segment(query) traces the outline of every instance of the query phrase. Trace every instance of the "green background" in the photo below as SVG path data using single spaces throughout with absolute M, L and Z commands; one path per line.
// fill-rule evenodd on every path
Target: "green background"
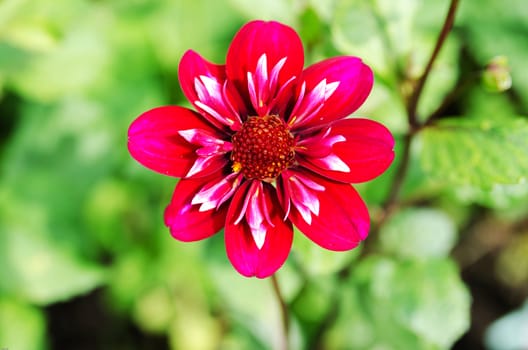
M 222 233 L 202 242 L 184 243 L 173 240 L 162 222 L 163 212 L 177 180 L 151 172 L 130 158 L 126 148 L 127 127 L 140 113 L 163 104 L 189 105 L 178 86 L 177 69 L 181 54 L 191 48 L 213 62 L 223 63 L 228 45 L 240 26 L 254 18 L 278 20 L 296 28 L 304 42 L 307 64 L 336 55 L 358 55 L 375 70 L 376 81 L 372 96 L 356 114 L 384 122 L 395 134 L 397 158 L 390 171 L 374 181 L 358 186 L 376 224 L 401 158 L 402 139 L 408 130 L 404 100 L 429 59 L 449 4 L 442 0 L 276 0 L 272 1 L 216 0 L 0 0 L 0 348 L 13 349 L 271 349 L 280 342 L 280 314 L 269 280 L 246 279 L 237 274 L 226 259 Z M 369 238 L 369 254 L 328 252 L 296 233 L 292 254 L 277 275 L 292 314 L 290 341 L 293 349 L 481 349 L 518 349 L 516 326 L 528 320 L 528 309 L 520 307 L 528 294 L 528 112 L 528 8 L 523 0 L 491 1 L 462 0 L 454 28 L 431 72 L 417 110 L 423 121 L 451 95 L 437 122 L 419 132 L 413 140 L 408 169 L 394 214 Z M 510 65 L 498 73 L 486 68 L 492 57 L 505 55 Z M 513 87 L 505 92 L 496 91 L 512 73 Z

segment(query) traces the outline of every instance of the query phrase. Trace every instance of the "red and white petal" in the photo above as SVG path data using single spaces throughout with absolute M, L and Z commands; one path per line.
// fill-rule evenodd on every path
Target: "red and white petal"
M 227 255 L 232 264 L 239 273 L 247 277 L 266 278 L 278 270 L 284 263 L 290 253 L 293 237 L 293 229 L 291 223 L 283 220 L 283 215 L 278 202 L 275 190 L 270 184 L 254 181 L 247 181 L 239 188 L 232 199 L 227 215 L 225 230 L 225 242 Z M 260 232 L 260 227 L 264 227 L 264 232 Z
M 193 198 L 191 204 L 200 204 L 200 211 L 206 211 L 213 208 L 218 208 L 225 202 L 232 197 L 236 190 L 243 180 L 243 175 L 240 173 L 232 173 L 219 179 L 217 178 L 203 186 L 196 194 Z
M 370 223 L 368 211 L 366 206 L 355 189 L 350 185 L 330 181 L 307 171 L 303 171 L 302 175 L 325 189 L 317 192 L 318 206 L 318 215 L 312 214 L 310 220 L 306 221 L 306 216 L 292 201 L 289 217 L 293 224 L 310 239 L 317 244 L 324 248 L 335 251 L 342 251 L 349 250 L 356 247 L 359 243 L 367 237 L 369 231 Z M 304 203 L 304 206 L 309 206 L 309 203 Z
M 277 180 L 277 189 L 279 201 L 285 212 L 285 216 L 289 215 L 292 205 L 293 205 L 309 225 L 311 223 L 312 215 L 319 215 L 320 203 L 318 197 L 318 192 L 323 192 L 325 188 L 306 176 L 302 170 L 298 169 L 289 169 L 284 171 L 283 171 Z
M 207 120 L 220 129 L 224 129 L 226 126 L 234 130 L 238 130 L 241 124 L 240 113 L 245 114 L 246 109 L 245 105 L 232 85 L 226 80 L 225 65 L 217 65 L 209 62 L 204 59 L 196 52 L 189 50 L 183 56 L 180 62 L 178 75 L 181 87 L 186 97 Z
M 219 139 L 223 136 L 209 124 L 197 113 L 185 108 L 177 106 L 165 106 L 152 109 L 139 116 L 130 126 L 128 132 L 128 149 L 133 158 L 143 165 L 150 169 L 165 175 L 180 177 L 186 176 L 193 166 L 198 157 L 196 153 L 197 146 L 188 142 L 180 133 L 184 130 L 201 130 Z M 201 169 L 202 175 L 207 175 L 219 169 L 215 168 L 222 165 L 215 161 L 208 167 Z
M 324 141 L 317 138 L 306 138 L 303 142 L 303 149 L 298 154 L 297 160 L 300 165 L 328 178 L 337 181 L 349 183 L 357 183 L 370 180 L 382 174 L 390 165 L 394 158 L 394 138 L 386 127 L 375 121 L 359 118 L 352 118 L 338 121 L 332 124 Z M 329 140 L 330 151 L 327 155 L 320 152 L 312 151 L 321 148 L 320 144 L 326 145 L 325 140 Z
M 171 202 L 166 209 L 164 215 L 165 225 L 169 227 L 172 236 L 176 239 L 186 242 L 201 240 L 209 237 L 219 231 L 224 225 L 228 206 L 224 205 L 217 208 L 211 208 L 203 211 L 201 205 L 192 203 L 193 200 L 200 191 L 207 183 L 220 181 L 224 177 L 220 172 L 209 177 L 197 179 L 181 179 L 178 183 L 172 197 Z
M 302 43 L 298 35 L 292 28 L 277 22 L 252 21 L 241 28 L 234 38 L 228 50 L 226 61 L 226 70 L 228 79 L 234 82 L 242 95 L 252 101 L 253 108 L 259 115 L 264 113 L 264 108 L 269 108 L 268 113 L 274 108 L 278 108 L 290 99 L 293 87 L 293 81 L 301 74 L 304 64 L 304 53 Z
M 362 62 L 360 58 L 349 56 L 341 56 L 324 60 L 308 67 L 300 76 L 296 94 L 297 104 L 288 120 L 293 130 L 304 129 L 324 125 L 348 116 L 360 107 L 370 93 L 373 83 L 373 74 L 370 68 Z

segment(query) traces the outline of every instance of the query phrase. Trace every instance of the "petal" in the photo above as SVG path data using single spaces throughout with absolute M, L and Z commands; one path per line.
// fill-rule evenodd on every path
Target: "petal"
M 260 250 L 255 242 L 254 235 L 247 221 L 243 220 L 237 223 L 239 214 L 247 201 L 246 197 L 251 186 L 252 182 L 248 181 L 241 186 L 235 194 L 228 210 L 225 231 L 225 242 L 227 255 L 232 264 L 239 273 L 247 277 L 255 276 L 259 278 L 265 278 L 273 274 L 283 265 L 289 254 L 293 238 L 293 231 L 291 223 L 283 220 L 283 215 L 278 202 L 275 190 L 270 184 L 264 183 L 258 195 L 268 211 L 264 214 L 273 226 L 268 225 L 265 234 L 265 240 Z
M 298 155 L 297 160 L 299 164 L 332 180 L 350 183 L 357 183 L 370 180 L 382 174 L 390 165 L 394 158 L 394 138 L 388 129 L 378 122 L 366 119 L 352 118 L 338 121 L 331 125 L 327 138 L 340 141 L 334 143 L 331 147 L 331 153 L 320 158 L 314 151 L 315 158 L 311 154 L 311 149 L 316 150 L 318 146 L 316 138 L 306 139 L 309 141 L 313 140 L 313 143 L 306 142 L 304 145 L 305 151 Z
M 311 223 L 307 223 L 303 217 L 302 213 L 297 209 L 295 205 L 292 205 L 289 217 L 293 224 L 309 238 L 317 244 L 324 248 L 335 251 L 342 251 L 349 250 L 357 246 L 359 242 L 367 237 L 370 225 L 370 221 L 368 211 L 366 206 L 355 189 L 350 185 L 329 181 L 305 170 L 302 175 L 308 178 L 312 181 L 324 187 L 324 191 L 317 193 L 319 204 L 319 211 L 318 215 L 312 215 L 311 219 Z
M 324 125 L 336 120 L 341 119 L 351 114 L 361 106 L 371 91 L 373 83 L 373 74 L 370 68 L 362 62 L 360 58 L 349 56 L 341 56 L 324 60 L 313 65 L 304 70 L 299 80 L 304 83 L 297 85 L 297 99 L 302 98 L 304 94 L 311 104 L 318 104 L 322 108 L 316 109 L 312 106 L 313 113 L 307 118 L 300 118 L 294 109 L 290 119 L 293 131 L 302 128 L 308 128 L 319 125 Z M 302 84 L 306 84 L 305 92 L 302 91 Z M 313 91 L 321 91 L 317 94 L 309 94 Z
M 245 113 L 246 107 L 234 89 L 226 80 L 225 65 L 217 65 L 209 62 L 204 59 L 196 52 L 189 50 L 183 56 L 180 62 L 178 73 L 180 84 L 184 93 L 187 98 L 206 119 L 218 128 L 222 129 L 227 126 L 234 130 L 239 129 L 241 123 L 240 118 L 240 113 Z
M 210 236 L 216 233 L 224 226 L 228 206 L 224 205 L 217 209 L 213 208 L 205 211 L 200 211 L 200 204 L 195 205 L 191 204 L 193 199 L 203 186 L 212 181 L 220 181 L 223 177 L 221 172 L 208 177 L 197 179 L 181 179 L 178 183 L 172 197 L 171 202 L 166 209 L 164 215 L 165 225 L 169 227 L 172 236 L 176 239 L 186 242 L 201 240 Z
M 301 73 L 304 65 L 304 53 L 302 43 L 298 35 L 292 28 L 277 22 L 252 21 L 241 28 L 234 38 L 228 50 L 226 61 L 226 70 L 229 80 L 234 81 L 241 94 L 250 101 L 250 92 L 248 88 L 248 75 L 255 78 L 254 84 L 260 85 L 254 89 L 262 88 L 262 81 L 269 81 L 268 88 L 273 91 L 260 91 L 264 95 L 272 94 L 276 96 L 267 96 L 271 99 L 281 94 L 280 100 L 283 104 L 284 91 L 277 91 Z
M 188 109 L 177 106 L 165 106 L 152 109 L 139 116 L 130 126 L 128 132 L 128 149 L 133 158 L 143 165 L 152 170 L 169 176 L 182 177 L 186 175 L 193 166 L 197 158 L 196 150 L 198 146 L 190 144 L 179 132 L 183 130 L 194 129 L 202 130 L 220 139 L 224 136 L 212 127 L 198 114 Z M 212 166 L 202 170 L 202 175 L 213 172 L 220 165 L 221 161 L 212 161 Z

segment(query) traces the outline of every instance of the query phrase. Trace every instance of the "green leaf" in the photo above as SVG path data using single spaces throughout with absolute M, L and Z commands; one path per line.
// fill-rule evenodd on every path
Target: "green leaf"
M 305 45 L 309 46 L 315 44 L 323 38 L 321 38 L 324 34 L 324 25 L 321 20 L 316 11 L 312 7 L 308 7 L 300 14 L 299 19 L 300 24 L 298 33 L 302 40 Z
M 45 241 L 28 232 L 13 231 L 7 232 L 5 245 L 1 248 L 6 264 L 1 274 L 3 281 L 0 286 L 11 294 L 19 296 L 29 301 L 43 305 L 68 299 L 74 296 L 86 293 L 101 285 L 104 280 L 104 271 L 100 268 L 82 261 L 54 247 Z
M 461 120 L 456 119 L 446 120 L 422 131 L 419 137 L 422 149 L 421 156 L 421 163 L 424 170 L 429 176 L 442 183 L 454 185 L 472 185 L 490 189 L 494 184 L 516 184 L 525 181 L 528 173 L 528 121 L 519 118 L 504 121 L 488 120 Z
M 523 213 L 527 206 L 526 199 L 528 195 L 528 182 L 523 183 L 510 185 L 506 184 L 497 184 L 488 189 L 484 189 L 474 186 L 459 186 L 451 189 L 456 200 L 465 204 L 477 203 L 483 206 L 496 209 L 501 209 L 509 211 L 511 213 Z
M 352 262 L 358 254 L 361 249 L 356 249 L 349 252 L 340 252 L 332 251 L 322 248 L 310 240 L 301 232 L 295 229 L 293 251 L 293 256 L 301 267 L 311 276 L 326 275 L 332 274 L 338 271 L 346 265 Z
M 486 348 L 492 350 L 525 349 L 528 345 L 528 335 L 525 329 L 525 326 L 528 322 L 528 301 L 525 301 L 524 305 L 493 322 L 486 331 L 485 336 L 485 340 Z
M 459 277 L 456 265 L 451 261 L 446 259 L 397 261 L 378 256 L 371 256 L 362 262 L 354 272 L 350 280 L 351 284 L 343 292 L 343 317 L 337 325 L 340 332 L 350 335 L 345 340 L 358 336 L 362 338 L 361 344 L 354 342 L 356 346 L 346 348 L 361 349 L 379 347 L 410 349 L 448 349 L 465 331 L 469 325 L 469 317 L 470 299 L 469 294 Z M 347 321 L 348 315 L 359 312 L 361 310 L 362 315 L 352 317 L 352 322 Z M 356 310 L 348 310 L 352 306 Z
M 0 271 L 0 289 L 11 295 L 15 295 L 28 301 L 43 305 L 67 299 L 77 295 L 86 293 L 101 285 L 104 281 L 105 275 L 103 268 L 85 262 L 74 256 L 63 246 L 52 243 L 48 238 L 45 213 L 38 207 L 25 203 L 19 203 L 13 198 L 4 199 L 0 197 L 0 228 L 4 234 L 0 238 L 0 263 L 3 268 Z M 18 213 L 24 213 L 22 217 Z
M 438 13 L 447 13 L 447 5 L 439 9 L 438 2 L 409 0 L 394 1 L 386 0 L 337 0 L 335 11 L 335 18 L 332 24 L 332 33 L 333 41 L 337 49 L 346 54 L 359 56 L 374 70 L 377 82 L 385 85 L 401 101 L 401 95 L 408 95 L 414 83 L 422 74 L 428 61 L 440 31 L 442 17 Z M 458 54 L 460 45 L 456 37 L 450 36 L 432 68 L 429 79 L 424 88 L 424 93 L 418 108 L 419 115 L 426 116 L 434 110 L 456 83 L 458 75 Z M 401 114 L 402 106 L 395 105 L 391 109 Z
M 303 323 L 314 324 L 318 324 L 327 313 L 331 305 L 332 300 L 331 296 L 335 287 L 335 279 L 327 278 L 320 278 L 307 283 L 301 290 L 299 294 L 292 303 L 291 308 L 296 315 Z
M 359 56 L 379 74 L 386 78 L 390 76 L 396 69 L 395 55 L 390 46 L 391 44 L 384 30 L 385 25 L 384 20 L 377 11 L 375 4 L 365 0 L 340 0 L 336 2 L 334 22 L 332 24 L 332 32 L 334 43 L 339 50 L 345 53 Z
M 23 303 L 15 299 L 10 299 L 4 297 L 0 299 L 0 348 L 5 349 L 40 350 L 45 349 L 46 322 L 43 312 L 36 307 Z
M 101 25 L 97 23 L 91 22 L 82 26 L 73 28 L 64 39 L 56 48 L 38 56 L 29 63 L 27 69 L 21 70 L 12 78 L 14 87 L 22 94 L 40 101 L 53 101 L 70 94 L 83 91 L 103 81 L 105 76 L 108 72 L 109 60 L 109 46 L 102 34 L 93 28 Z
M 381 246 L 384 251 L 402 258 L 421 258 L 442 257 L 447 256 L 455 243 L 456 237 L 455 227 L 451 219 L 447 215 L 440 211 L 435 209 L 426 209 L 410 208 L 399 212 L 390 218 L 388 222 L 383 226 L 380 232 L 380 242 Z
M 227 1 L 191 0 L 182 1 L 163 1 L 156 11 L 150 17 L 137 16 L 141 19 L 146 20 L 146 25 L 142 27 L 137 27 L 137 19 L 133 18 L 126 23 L 124 35 L 130 31 L 135 31 L 139 35 L 146 33 L 156 55 L 162 66 L 173 72 L 177 72 L 177 68 L 182 54 L 189 49 L 195 50 L 208 60 L 219 63 L 225 62 L 225 54 L 230 41 L 233 35 L 243 23 L 242 19 L 238 16 L 232 7 L 240 7 L 241 11 L 252 11 L 260 14 L 259 18 L 264 18 L 265 10 L 257 12 L 265 7 L 273 6 L 278 1 L 268 2 L 248 2 L 233 0 L 233 4 Z M 130 7 L 130 1 L 123 1 L 122 8 Z M 285 10 L 284 14 L 290 13 Z
M 278 347 L 280 342 L 280 327 L 281 321 L 279 311 L 279 306 L 273 293 L 271 282 L 269 279 L 262 280 L 245 278 L 237 273 L 230 265 L 210 264 L 211 275 L 215 277 L 213 282 L 222 300 L 223 307 L 227 308 L 232 318 L 250 332 L 261 345 L 257 348 L 271 348 Z M 278 276 L 279 282 L 281 279 L 281 275 L 279 272 Z
M 257 18 L 267 20 L 275 20 L 292 25 L 294 23 L 296 18 L 295 4 L 294 0 L 257 1 L 236 0 L 229 0 L 228 3 L 229 3 L 242 14 L 249 18 Z

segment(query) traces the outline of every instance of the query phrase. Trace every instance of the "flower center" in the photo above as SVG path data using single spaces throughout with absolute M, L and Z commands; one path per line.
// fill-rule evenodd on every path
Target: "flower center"
M 233 135 L 232 140 L 233 150 L 232 148 L 231 160 L 233 161 L 232 168 L 234 172 L 241 171 L 247 179 L 271 180 L 275 178 L 285 169 L 294 163 L 294 146 L 295 142 L 293 136 L 286 127 L 285 123 L 277 116 L 273 115 L 267 115 L 263 117 L 249 117 L 244 123 L 239 131 Z

